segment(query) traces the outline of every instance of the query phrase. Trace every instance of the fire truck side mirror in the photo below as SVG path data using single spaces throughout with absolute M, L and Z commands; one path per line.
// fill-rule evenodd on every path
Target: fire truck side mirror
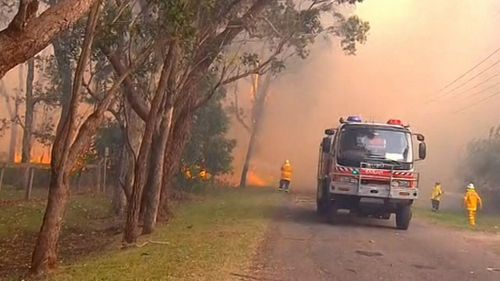
M 324 133 L 329 136 L 330 136 L 334 135 L 336 130 L 334 129 L 329 128 L 331 129 L 326 129 Z
M 417 140 L 421 142 L 425 141 L 425 137 L 421 134 L 415 134 L 417 138 Z
M 322 149 L 323 153 L 330 153 L 331 149 L 331 139 L 328 137 L 324 137 L 322 141 Z
M 426 146 L 425 142 L 421 142 L 419 145 L 419 158 L 423 160 L 424 159 L 426 158 Z

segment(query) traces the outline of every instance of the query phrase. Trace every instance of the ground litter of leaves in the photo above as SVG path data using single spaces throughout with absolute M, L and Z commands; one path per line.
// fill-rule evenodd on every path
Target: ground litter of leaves
M 41 199 L 27 200 L 0 200 L 0 255 L 0 280 L 19 280 L 27 274 L 38 232 L 43 216 L 46 201 Z M 79 195 L 72 199 L 66 216 L 67 220 L 63 228 L 59 245 L 60 265 L 72 264 L 79 259 L 98 252 L 102 251 L 114 241 L 117 234 L 117 229 L 110 213 L 108 205 L 100 198 L 84 195 Z

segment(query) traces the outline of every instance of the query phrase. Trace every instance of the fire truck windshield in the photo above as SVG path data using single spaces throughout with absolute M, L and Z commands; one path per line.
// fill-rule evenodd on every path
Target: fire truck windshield
M 375 163 L 381 163 L 391 165 L 396 169 L 410 169 L 413 158 L 411 144 L 411 137 L 410 133 L 406 131 L 389 128 L 370 126 L 345 126 L 341 131 L 339 135 L 339 142 L 337 158 L 338 164 L 346 166 L 356 167 L 360 167 L 362 162 Z

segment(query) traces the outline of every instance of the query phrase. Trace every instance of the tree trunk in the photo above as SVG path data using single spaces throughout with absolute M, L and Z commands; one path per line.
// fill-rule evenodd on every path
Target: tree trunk
M 21 27 L 12 24 L 8 27 L 0 32 L 0 78 L 2 78 L 9 70 L 33 57 L 51 43 L 62 32 L 66 30 L 86 14 L 97 0 L 64 0 L 49 8 L 37 17 L 33 15 L 28 19 L 21 23 Z
M 57 245 L 63 221 L 65 209 L 69 198 L 69 192 L 68 173 L 65 171 L 58 173 L 57 169 L 51 169 L 51 178 L 49 188 L 49 198 L 42 224 L 32 258 L 31 273 L 37 275 L 41 274 L 56 267 L 57 263 Z
M 172 188 L 172 180 L 177 174 L 180 168 L 180 164 L 184 149 L 190 138 L 193 119 L 193 115 L 191 111 L 190 107 L 186 107 L 178 106 L 174 113 L 175 118 L 173 121 L 171 131 L 167 145 L 163 168 L 164 168 L 162 180 L 162 184 L 160 198 L 159 216 L 163 220 L 168 220 L 169 206 L 168 204 L 170 191 Z M 191 100 L 187 101 L 188 104 L 192 103 L 192 97 Z
M 143 234 L 149 234 L 153 232 L 157 219 L 160 201 L 160 197 L 164 167 L 164 161 L 172 120 L 173 108 L 169 107 L 166 111 L 165 115 L 162 121 L 162 125 L 160 130 L 153 141 L 153 148 L 151 157 L 151 161 L 149 169 L 148 183 L 143 196 Z
M 140 149 L 141 137 L 143 134 L 143 126 L 141 118 L 133 111 L 130 104 L 126 101 L 124 103 L 124 111 L 126 127 L 124 131 L 126 143 L 123 148 L 122 151 L 119 180 L 119 187 L 120 191 L 117 191 L 115 195 L 115 200 L 116 214 L 122 216 L 126 214 L 127 206 L 131 196 L 134 179 L 135 163 L 136 159 L 135 157 Z M 126 84 L 124 84 L 125 88 Z
M 263 121 L 263 115 L 265 107 L 265 104 L 270 85 L 271 79 L 271 74 L 266 74 L 262 86 L 258 88 L 256 87 L 253 89 L 256 91 L 255 100 L 254 106 L 252 112 L 252 123 L 250 127 L 251 128 L 250 137 L 244 163 L 240 180 L 240 187 L 246 187 L 247 183 L 247 176 L 251 161 L 255 151 L 256 145 L 258 138 L 258 134 Z
M 143 196 L 144 188 L 147 182 L 148 174 L 148 165 L 151 161 L 151 148 L 154 134 L 159 131 L 162 124 L 162 120 L 170 110 L 172 100 L 175 95 L 175 84 L 177 57 L 177 43 L 173 39 L 169 45 L 167 54 L 163 60 L 163 64 L 158 84 L 151 106 L 145 126 L 144 133 L 138 155 L 135 168 L 134 184 L 128 207 L 126 226 L 124 236 L 125 243 L 135 243 L 139 234 L 138 228 L 140 216 L 142 208 Z
M 32 137 L 32 131 L 34 115 L 33 91 L 34 73 L 34 59 L 30 59 L 28 62 L 28 69 L 26 83 L 25 106 L 25 116 L 23 132 L 22 152 L 21 159 L 21 163 L 30 163 L 31 159 Z M 23 187 L 28 190 L 30 182 L 30 168 L 26 167 L 24 170 L 23 183 Z
M 124 241 L 127 243 L 135 243 L 139 234 L 139 229 L 138 231 L 143 191 L 147 182 L 148 172 L 148 165 L 150 162 L 152 141 L 155 129 L 161 122 L 157 122 L 161 116 L 161 107 L 165 106 L 164 99 L 166 94 L 167 84 L 171 68 L 169 64 L 171 63 L 172 48 L 169 48 L 169 54 L 165 57 L 162 72 L 155 95 L 152 102 L 148 118 L 145 125 L 145 129 L 135 167 L 134 178 L 134 182 L 127 212 L 127 218 L 124 236 Z
M 127 199 L 126 198 L 125 190 L 126 174 L 128 170 L 129 166 L 129 159 L 130 157 L 128 149 L 126 146 L 123 146 L 121 150 L 119 172 L 118 178 L 118 182 L 113 190 L 112 202 L 113 210 L 115 215 L 121 217 L 125 212 Z
M 98 126 L 102 120 L 105 111 L 110 103 L 101 103 L 99 108 L 100 110 L 93 113 L 87 118 L 78 131 L 76 137 L 71 137 L 75 130 L 76 115 L 80 98 L 81 86 L 86 65 L 90 57 L 92 43 L 99 12 L 100 2 L 97 0 L 97 4 L 93 7 L 88 19 L 84 40 L 82 45 L 82 49 L 75 73 L 75 82 L 71 97 L 68 116 L 64 119 L 62 115 L 57 126 L 61 128 L 57 132 L 52 149 L 51 166 L 51 177 L 50 181 L 48 201 L 43 221 L 36 245 L 32 256 L 31 273 L 37 275 L 44 273 L 53 268 L 57 265 L 57 246 L 65 211 L 69 196 L 69 174 L 78 156 L 85 147 L 97 130 Z
M 148 164 L 150 161 L 153 130 L 154 130 L 153 125 L 156 121 L 156 114 L 151 114 L 150 118 L 146 123 L 146 127 L 143 139 L 142 140 L 140 149 L 134 170 L 134 181 L 131 196 L 128 204 L 126 224 L 124 234 L 124 241 L 127 243 L 135 243 L 139 234 L 139 222 L 142 199 L 143 191 L 145 185 L 147 181 Z M 155 106 L 153 103 L 152 112 Z M 158 100 L 156 104 L 159 104 Z
M 241 177 L 240 182 L 240 187 L 242 188 L 247 186 L 247 176 L 251 160 L 255 149 L 256 141 L 256 135 L 255 123 L 254 126 L 252 126 L 250 138 L 245 156 L 245 160 L 243 165 Z

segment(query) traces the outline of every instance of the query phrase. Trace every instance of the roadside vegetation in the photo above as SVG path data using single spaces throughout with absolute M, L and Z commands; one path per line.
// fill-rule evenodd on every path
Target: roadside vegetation
M 141 237 L 136 247 L 121 250 L 121 235 L 113 219 L 111 203 L 104 197 L 85 195 L 74 196 L 71 200 L 68 211 L 66 223 L 62 233 L 60 270 L 49 276 L 49 280 L 117 280 L 160 280 L 233 280 L 249 266 L 260 242 L 264 237 L 267 226 L 276 208 L 285 197 L 266 189 L 250 189 L 241 190 L 214 188 L 206 191 L 199 191 L 189 196 L 189 200 L 175 207 L 173 218 L 168 223 L 161 226 L 154 234 Z M 29 249 L 33 244 L 43 215 L 44 201 L 40 200 L 3 206 L 0 210 L 0 224 L 3 226 L 0 233 L 0 277 L 17 281 L 29 264 Z M 14 192 L 9 188 L 2 192 Z
M 453 211 L 442 211 L 435 213 L 430 210 L 421 208 L 414 208 L 414 215 L 419 218 L 422 218 L 432 223 L 454 228 L 459 229 L 465 229 L 469 230 L 467 214 L 465 212 Z M 472 231 L 478 231 L 492 233 L 500 233 L 500 216 L 478 212 L 477 227 Z

